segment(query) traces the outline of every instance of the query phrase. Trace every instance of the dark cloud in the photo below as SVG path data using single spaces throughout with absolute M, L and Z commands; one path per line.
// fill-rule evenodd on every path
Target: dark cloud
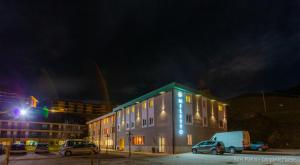
M 84 2 L 80 1 L 52 1 L 20 2 L 16 1 L 0 2 L 0 12 L 4 14 L 0 15 L 0 44 L 1 64 L 0 68 L 1 88 L 9 88 L 42 97 L 57 98 L 65 98 L 97 100 L 102 99 L 103 87 L 97 76 L 95 62 L 99 65 L 108 85 L 112 100 L 124 101 L 171 82 L 175 81 L 189 85 L 196 88 L 209 88 L 214 94 L 224 97 L 228 97 L 247 91 L 283 89 L 299 84 L 300 80 L 298 74 L 300 70 L 300 54 L 299 47 L 300 39 L 299 2 L 275 0 L 271 3 L 263 0 L 238 1 L 122 1 L 101 0 Z

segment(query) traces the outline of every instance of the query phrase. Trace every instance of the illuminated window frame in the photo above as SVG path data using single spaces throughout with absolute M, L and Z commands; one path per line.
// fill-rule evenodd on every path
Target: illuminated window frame
M 131 140 L 132 145 L 144 145 L 145 143 L 144 144 L 145 140 L 145 136 L 133 136 Z
M 192 145 L 192 134 L 187 134 L 187 145 Z
M 191 95 L 186 95 L 185 98 L 186 103 L 191 103 L 192 102 L 191 99 Z
M 149 103 L 149 108 L 154 108 L 154 98 L 150 99 L 149 98 L 148 105 Z
M 218 104 L 218 111 L 222 112 L 224 108 L 223 109 L 223 105 Z

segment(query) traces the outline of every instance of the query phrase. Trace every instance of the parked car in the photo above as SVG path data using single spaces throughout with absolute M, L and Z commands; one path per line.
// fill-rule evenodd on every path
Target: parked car
M 13 154 L 26 154 L 27 152 L 24 144 L 12 144 L 10 147 L 10 153 Z
M 192 153 L 196 154 L 197 153 L 208 153 L 216 155 L 217 154 L 223 154 L 225 151 L 223 142 L 217 141 L 207 140 L 209 141 L 203 141 L 197 144 L 192 147 Z
M 35 149 L 35 153 L 49 153 L 49 145 L 46 143 L 38 143 Z
M 269 148 L 268 144 L 265 143 L 261 141 L 252 141 L 250 145 L 250 149 L 249 147 L 250 150 L 265 151 L 268 149 L 269 149 Z
M 1 143 L 0 146 L 0 155 L 4 153 L 4 147 Z
M 248 131 L 234 131 L 230 132 L 226 132 L 216 133 L 211 139 L 211 140 L 216 141 L 222 141 L 224 144 L 225 148 L 225 152 L 229 152 L 233 154 L 235 153 L 239 153 L 246 149 L 250 147 L 250 135 Z
M 98 147 L 94 144 L 83 140 L 67 140 L 63 146 L 62 147 L 59 153 L 64 156 L 68 156 L 82 154 L 95 154 L 99 152 L 99 151 Z

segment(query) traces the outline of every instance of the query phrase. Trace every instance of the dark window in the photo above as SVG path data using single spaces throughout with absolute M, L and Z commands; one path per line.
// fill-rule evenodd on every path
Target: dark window
M 154 119 L 153 118 L 149 118 L 149 125 L 155 124 L 154 123 Z
M 224 124 L 222 120 L 220 120 L 219 123 L 219 127 L 222 128 L 224 127 Z
M 188 114 L 190 115 L 186 115 L 186 123 L 191 124 L 192 122 L 192 115 Z
M 142 122 L 143 126 L 145 126 L 147 125 L 147 120 L 145 119 L 143 119 L 143 124 Z
M 207 126 L 207 118 L 205 117 L 203 117 L 203 125 L 206 126 Z

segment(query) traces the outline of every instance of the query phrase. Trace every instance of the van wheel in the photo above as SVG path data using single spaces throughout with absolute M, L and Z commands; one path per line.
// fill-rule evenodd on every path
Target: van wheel
M 197 153 L 197 149 L 192 149 L 192 153 L 195 154 Z
M 235 148 L 234 147 L 230 147 L 229 150 L 229 151 L 231 154 L 235 154 L 236 152 Z
M 211 153 L 213 155 L 217 155 L 217 151 L 216 150 L 212 150 Z
M 66 151 L 64 155 L 67 157 L 67 156 L 71 156 L 72 155 L 71 151 Z

